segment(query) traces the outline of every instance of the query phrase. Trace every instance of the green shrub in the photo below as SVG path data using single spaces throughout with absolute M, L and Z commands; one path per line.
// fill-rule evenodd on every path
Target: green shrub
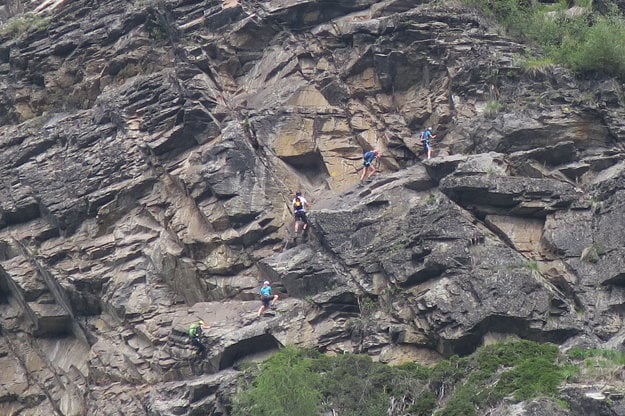
M 533 273 L 537 273 L 541 270 L 540 269 L 538 262 L 535 260 L 527 260 L 525 263 L 524 267 L 531 271 Z
M 487 102 L 484 111 L 484 115 L 489 118 L 493 118 L 505 108 L 503 104 L 497 100 L 492 100 Z
M 471 393 L 472 389 L 468 388 L 465 388 L 451 398 L 445 407 L 445 408 L 435 413 L 435 416 L 476 416 L 476 408 L 472 400 Z
M 422 395 L 417 398 L 415 402 L 408 410 L 411 415 L 418 416 L 430 416 L 437 405 L 437 401 L 436 397 L 433 393 L 429 391 L 425 391 Z
M 260 366 L 260 370 L 257 376 L 249 386 L 243 386 L 244 390 L 234 402 L 233 415 L 238 416 L 280 416 L 287 415 L 310 416 L 317 416 L 321 401 L 321 396 L 317 387 L 319 383 L 319 376 L 315 373 L 310 371 L 311 359 L 307 357 L 305 353 L 292 347 L 288 347 L 276 354 Z
M 561 1 L 551 5 L 544 5 L 530 1 L 510 0 L 463 0 L 468 4 L 475 7 L 498 22 L 508 34 L 541 47 L 547 59 L 563 64 L 580 74 L 601 73 L 625 79 L 625 19 L 615 12 L 607 16 L 568 16 L 563 12 L 566 8 L 566 1 Z M 590 13 L 590 0 L 576 2 L 579 6 L 588 8 Z
M 446 406 L 435 415 L 439 416 L 476 415 L 477 410 L 495 405 L 507 396 L 513 396 L 516 401 L 541 395 L 555 395 L 554 384 L 557 387 L 564 378 L 564 374 L 556 361 L 559 352 L 555 345 L 537 343 L 529 341 L 517 341 L 486 346 L 475 352 L 471 357 L 453 358 L 437 365 L 433 371 L 432 380 L 455 388 Z M 541 366 L 534 366 L 533 362 L 539 362 Z
M 588 358 L 599 357 L 605 357 L 618 363 L 625 358 L 624 353 L 618 351 L 602 349 L 591 348 L 587 349 L 583 348 L 575 347 L 569 350 L 567 354 L 570 358 L 578 360 L 583 360 Z
M 386 414 L 390 398 L 400 399 L 406 396 L 411 397 L 419 397 L 424 391 L 424 384 L 417 381 L 423 374 L 421 366 L 392 367 L 379 363 L 375 363 L 367 356 L 347 354 L 335 357 L 327 357 L 319 359 L 313 368 L 317 372 L 323 374 L 323 381 L 321 389 L 329 408 L 337 410 L 339 414 L 349 416 L 375 416 Z M 424 407 L 428 403 L 422 403 Z
M 155 9 L 150 9 L 149 14 L 144 25 L 144 27 L 150 39 L 157 43 L 161 43 L 169 38 L 169 34 L 168 27 L 167 23 L 161 12 Z
M 22 15 L 14 17 L 7 21 L 4 25 L 0 26 L 0 35 L 4 36 L 15 37 L 20 35 L 30 30 L 46 30 L 50 22 L 49 18 L 44 18 L 33 13 L 27 13 Z
M 527 359 L 518 364 L 516 367 L 503 373 L 495 388 L 498 392 L 498 396 L 503 397 L 509 394 L 513 394 L 514 398 L 519 401 L 529 399 L 540 395 L 553 396 L 557 393 L 558 387 L 564 378 L 559 366 L 551 359 L 540 357 L 539 358 Z
M 550 57 L 532 57 L 520 61 L 521 68 L 523 69 L 525 73 L 533 77 L 540 75 L 545 75 L 554 68 L 555 61 Z
M 347 354 L 331 357 L 308 350 L 286 348 L 256 368 L 256 372 L 242 382 L 239 393 L 233 400 L 233 416 L 282 416 L 286 415 L 311 416 L 333 411 L 343 416 L 377 416 L 387 414 L 392 402 L 396 414 L 409 414 L 413 416 L 473 416 L 488 413 L 488 409 L 496 406 L 504 400 L 512 403 L 546 396 L 558 403 L 558 388 L 564 380 L 588 378 L 594 380 L 618 376 L 625 361 L 625 354 L 619 351 L 590 349 L 572 349 L 565 355 L 559 354 L 558 346 L 527 341 L 516 341 L 483 346 L 467 357 L 453 356 L 430 368 L 414 363 L 393 367 L 376 362 L 366 355 Z
M 417 363 L 410 362 L 401 365 L 397 367 L 398 371 L 404 371 L 409 374 L 413 377 L 419 380 L 427 380 L 431 377 L 432 373 L 432 369 Z
M 593 263 L 597 263 L 601 258 L 601 257 L 607 253 L 606 247 L 599 243 L 593 243 L 592 245 L 586 248 L 582 252 L 581 259 L 588 262 Z
M 558 52 L 561 60 L 576 72 L 581 73 L 590 73 L 597 72 L 619 77 L 625 78 L 625 21 L 620 17 L 616 16 L 598 17 L 592 26 L 587 27 L 579 37 L 568 36 L 563 40 L 562 45 Z

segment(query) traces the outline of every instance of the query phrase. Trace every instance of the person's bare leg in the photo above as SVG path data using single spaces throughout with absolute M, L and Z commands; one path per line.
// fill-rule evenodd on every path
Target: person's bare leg
M 279 295 L 275 294 L 277 295 L 274 295 L 271 305 L 271 306 L 275 306 L 278 299 L 279 299 Z
M 360 181 L 362 182 L 365 178 L 367 174 L 369 168 L 366 165 L 363 170 L 363 173 L 361 174 Z
M 258 317 L 262 316 L 263 312 L 264 314 L 265 308 L 264 303 L 260 308 L 258 312 Z
M 376 168 L 373 166 L 371 166 L 371 168 L 370 172 L 367 177 L 367 179 L 370 179 L 376 172 Z

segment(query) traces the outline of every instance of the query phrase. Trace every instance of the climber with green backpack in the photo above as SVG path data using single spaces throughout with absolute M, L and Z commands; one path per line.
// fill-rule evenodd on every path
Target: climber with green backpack
M 191 340 L 191 344 L 195 349 L 194 354 L 202 358 L 202 359 L 206 357 L 207 351 L 202 339 L 204 330 L 208 330 L 210 327 L 200 320 L 191 324 L 189 327 L 188 334 Z

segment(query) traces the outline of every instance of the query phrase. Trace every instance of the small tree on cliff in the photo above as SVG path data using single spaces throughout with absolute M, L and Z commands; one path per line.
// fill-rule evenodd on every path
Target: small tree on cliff
M 317 387 L 319 383 L 319 376 L 310 371 L 311 360 L 303 356 L 302 352 L 292 347 L 288 347 L 260 365 L 260 372 L 251 384 L 241 386 L 244 390 L 233 404 L 233 416 L 281 416 L 286 415 L 309 416 L 318 416 L 321 402 L 321 395 Z

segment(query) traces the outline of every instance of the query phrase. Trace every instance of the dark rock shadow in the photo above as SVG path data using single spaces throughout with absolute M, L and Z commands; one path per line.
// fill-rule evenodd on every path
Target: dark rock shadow
M 276 338 L 269 334 L 264 334 L 256 337 L 244 339 L 233 345 L 226 347 L 222 353 L 220 358 L 218 371 L 221 371 L 227 368 L 232 367 L 234 363 L 244 357 L 262 352 L 275 349 L 282 347 L 281 343 L 275 339 Z
M 446 356 L 456 355 L 463 356 L 469 355 L 482 345 L 484 335 L 490 332 L 505 334 L 515 335 L 521 338 L 542 343 L 549 342 L 557 344 L 561 344 L 580 331 L 570 328 L 543 331 L 535 328 L 530 328 L 530 323 L 528 320 L 516 317 L 496 315 L 490 315 L 480 322 L 466 335 L 457 339 L 451 340 L 446 340 L 440 339 L 438 343 L 438 351 L 442 354 Z

